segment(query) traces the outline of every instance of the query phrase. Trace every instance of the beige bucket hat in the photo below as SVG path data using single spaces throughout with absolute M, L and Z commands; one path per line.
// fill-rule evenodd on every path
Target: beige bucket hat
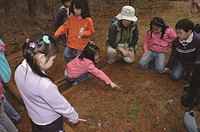
M 135 22 L 137 21 L 137 17 L 135 15 L 135 9 L 131 6 L 124 6 L 121 11 L 121 13 L 119 13 L 116 17 L 120 20 L 127 20 Z

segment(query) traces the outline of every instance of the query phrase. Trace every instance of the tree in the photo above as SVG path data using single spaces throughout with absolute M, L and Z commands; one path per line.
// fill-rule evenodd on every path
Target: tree
M 36 0 L 28 0 L 28 6 L 29 14 L 30 18 L 34 18 L 36 15 Z

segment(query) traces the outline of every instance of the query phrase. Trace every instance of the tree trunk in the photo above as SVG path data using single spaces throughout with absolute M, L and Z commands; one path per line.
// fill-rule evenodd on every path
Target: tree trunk
M 28 0 L 28 4 L 29 16 L 31 18 L 36 16 L 36 0 Z
M 9 15 L 11 11 L 11 8 L 12 10 L 15 5 L 15 1 L 13 0 L 2 0 L 1 2 L 5 12 L 5 15 Z

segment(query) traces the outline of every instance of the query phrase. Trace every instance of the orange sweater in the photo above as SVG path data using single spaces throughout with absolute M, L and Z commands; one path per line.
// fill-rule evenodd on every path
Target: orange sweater
M 79 20 L 77 15 L 72 13 L 68 18 L 67 22 L 66 22 L 58 28 L 59 29 L 55 32 L 55 36 L 57 36 L 57 37 L 68 32 L 67 40 L 66 45 L 69 47 L 74 49 L 83 51 L 85 47 L 88 43 L 90 38 L 94 33 L 93 21 L 92 20 L 90 17 L 88 17 L 84 19 L 82 18 L 80 19 Z M 81 28 L 84 28 L 83 32 L 83 36 L 80 38 L 78 38 L 78 34 Z

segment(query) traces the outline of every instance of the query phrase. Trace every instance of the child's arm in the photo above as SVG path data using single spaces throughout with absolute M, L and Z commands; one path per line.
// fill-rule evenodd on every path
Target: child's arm
M 61 25 L 55 33 L 54 35 L 56 38 L 61 35 L 64 34 L 69 31 L 70 20 L 72 19 L 70 19 L 72 14 L 68 17 L 68 20 L 62 25 Z
M 41 97 L 45 100 L 45 101 L 53 110 L 61 115 L 62 115 L 67 118 L 68 118 L 70 122 L 75 123 L 77 123 L 79 119 L 77 112 L 75 110 L 66 99 L 62 96 L 58 90 L 57 86 L 53 83 L 49 85 L 46 89 L 44 88 L 45 91 L 40 93 L 42 93 Z
M 63 18 L 63 10 L 66 10 L 63 8 L 61 9 L 60 9 L 56 17 L 55 23 L 54 24 L 54 28 L 59 28 L 62 24 L 61 25 Z
M 109 85 L 113 88 L 119 88 L 119 86 L 118 86 L 112 82 L 108 76 L 102 71 L 95 67 L 94 63 L 93 62 L 89 63 L 88 64 L 87 69 L 88 67 L 88 72 L 92 73 L 94 75 L 105 82 L 107 84 L 111 84 Z
M 88 24 L 86 29 L 83 30 L 82 37 L 89 37 L 93 35 L 95 33 L 93 25 L 93 22 L 91 18 L 85 18 L 88 20 Z
M 9 65 L 5 57 L 4 53 L 5 49 L 5 45 L 1 39 L 0 40 L 0 75 L 3 82 L 6 83 L 10 80 L 11 76 L 11 70 Z

